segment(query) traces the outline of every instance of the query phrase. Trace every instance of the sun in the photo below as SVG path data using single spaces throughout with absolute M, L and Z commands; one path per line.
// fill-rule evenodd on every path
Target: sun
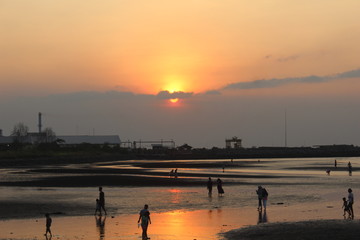
M 168 100 L 172 103 L 177 103 L 179 100 L 179 98 L 172 98 L 174 99 L 170 99 Z
M 164 77 L 164 80 L 163 91 L 167 91 L 170 95 L 168 99 L 166 101 L 168 102 L 169 106 L 178 106 L 182 105 L 180 103 L 182 99 L 180 99 L 177 93 L 185 92 L 186 90 L 186 82 L 184 76 L 174 74 L 172 75 L 168 75 Z

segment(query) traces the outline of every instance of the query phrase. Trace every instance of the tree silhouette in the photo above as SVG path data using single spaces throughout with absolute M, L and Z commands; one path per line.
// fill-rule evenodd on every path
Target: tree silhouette
M 21 122 L 18 122 L 14 127 L 10 135 L 14 137 L 14 141 L 20 143 L 24 143 L 28 134 L 29 130 L 28 126 Z

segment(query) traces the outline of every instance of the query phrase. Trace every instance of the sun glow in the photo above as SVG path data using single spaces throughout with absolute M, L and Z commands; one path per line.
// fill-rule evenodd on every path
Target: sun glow
M 177 98 L 173 98 L 175 99 L 170 99 L 168 100 L 172 103 L 176 103 L 180 100 Z
M 181 76 L 175 75 L 169 75 L 171 76 L 167 76 L 165 79 L 166 84 L 164 88 L 166 90 L 170 92 L 168 93 L 181 92 L 179 91 L 184 91 L 184 80 Z

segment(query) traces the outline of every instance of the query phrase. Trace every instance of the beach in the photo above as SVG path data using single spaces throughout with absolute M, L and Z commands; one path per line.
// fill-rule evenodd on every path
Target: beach
M 0 208 L 2 214 L 1 229 L 7 229 L 0 233 L 0 239 L 45 239 L 43 235 L 45 231 L 44 214 L 48 212 L 52 215 L 54 237 L 61 239 L 139 239 L 142 231 L 137 226 L 138 213 L 145 203 L 149 204 L 153 223 L 149 228 L 148 233 L 151 239 L 237 239 L 258 239 L 262 232 L 279 232 L 279 228 L 285 236 L 294 225 L 298 229 L 318 226 L 314 231 L 322 232 L 326 230 L 319 226 L 332 228 L 337 225 L 347 232 L 358 223 L 356 214 L 360 209 L 356 204 L 358 176 L 357 171 L 359 158 L 350 158 L 338 159 L 338 169 L 333 167 L 333 158 L 310 159 L 236 159 L 232 162 L 228 159 L 219 160 L 155 161 L 106 161 L 86 163 L 75 163 L 43 164 L 34 166 L 2 166 Z M 348 187 L 353 188 L 355 197 L 355 220 L 351 221 L 342 217 L 342 197 L 346 197 Z M 98 188 L 101 184 L 104 189 L 108 214 L 105 219 L 94 216 L 95 200 L 98 196 Z M 269 201 L 266 213 L 256 211 L 257 201 L 255 191 L 258 185 L 264 185 L 269 192 Z M 220 177 L 223 181 L 225 193 L 223 197 L 219 197 L 214 186 L 212 195 L 208 196 L 206 182 L 209 175 L 215 180 Z M 345 167 L 348 161 L 352 162 L 354 171 L 352 176 L 348 175 Z M 178 168 L 178 178 L 169 176 L 169 170 Z M 305 239 L 309 235 L 315 235 L 306 231 L 300 231 L 300 239 Z M 325 173 L 326 168 L 332 168 L 330 176 Z
M 319 220 L 315 221 L 288 222 L 284 223 L 272 223 L 248 227 L 241 229 L 230 231 L 224 234 L 225 239 L 238 239 L 247 240 L 260 239 L 269 240 L 292 239 L 310 240 L 315 239 L 321 240 L 332 239 L 359 239 L 358 233 L 360 221 L 358 220 L 347 221 L 341 220 Z

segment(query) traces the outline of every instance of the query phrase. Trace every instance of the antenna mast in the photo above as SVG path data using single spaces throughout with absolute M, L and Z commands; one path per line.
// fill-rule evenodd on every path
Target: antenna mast
M 284 115 L 285 119 L 285 147 L 287 147 L 287 112 L 285 108 L 285 117 Z
M 40 111 L 38 114 L 38 125 L 39 133 L 43 132 L 42 131 L 42 115 Z

